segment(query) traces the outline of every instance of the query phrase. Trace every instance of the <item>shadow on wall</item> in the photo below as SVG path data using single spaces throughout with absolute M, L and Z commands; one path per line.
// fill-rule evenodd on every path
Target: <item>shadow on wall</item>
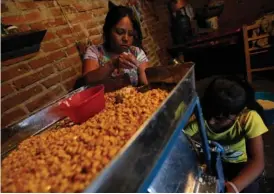
M 225 0 L 225 3 L 224 10 L 219 19 L 219 24 L 220 28 L 229 28 L 240 27 L 244 24 L 249 24 L 253 22 L 266 12 L 273 11 L 274 9 L 274 1 L 272 0 L 259 0 L 261 1 L 255 0 Z
M 219 27 L 222 28 L 233 28 L 242 26 L 243 24 L 247 24 L 251 23 L 256 19 L 262 15 L 263 13 L 274 10 L 274 1 L 272 0 L 225 0 L 224 10 L 219 18 Z M 193 7 L 193 8 L 198 9 L 203 8 L 209 2 L 214 1 L 216 0 L 189 0 L 189 1 Z

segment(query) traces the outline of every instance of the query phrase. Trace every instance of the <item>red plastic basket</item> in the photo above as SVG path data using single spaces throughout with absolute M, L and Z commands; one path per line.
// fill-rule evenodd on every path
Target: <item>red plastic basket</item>
M 72 121 L 76 123 L 80 123 L 85 122 L 85 121 L 101 111 L 105 108 L 104 88 L 103 84 L 95 87 L 89 88 L 61 101 L 59 105 L 60 110 L 61 109 L 65 116 L 68 116 Z

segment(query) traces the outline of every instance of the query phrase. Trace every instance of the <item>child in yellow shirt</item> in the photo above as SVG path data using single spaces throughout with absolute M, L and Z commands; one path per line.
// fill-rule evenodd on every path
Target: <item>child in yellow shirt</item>
M 234 78 L 218 78 L 212 81 L 206 90 L 201 102 L 204 116 L 208 139 L 217 142 L 223 146 L 225 151 L 223 161 L 224 174 L 227 181 L 226 184 L 226 188 L 227 192 L 259 192 L 259 185 L 256 179 L 262 174 L 264 167 L 264 161 L 263 142 L 262 135 L 268 131 L 261 116 L 257 113 L 262 110 L 255 100 L 254 95 L 247 84 Z M 196 120 L 190 122 L 184 131 L 187 135 L 192 136 L 198 132 L 198 125 Z

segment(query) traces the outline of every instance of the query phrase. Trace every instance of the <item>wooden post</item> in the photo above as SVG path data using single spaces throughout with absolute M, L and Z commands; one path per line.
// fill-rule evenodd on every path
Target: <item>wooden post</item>
M 248 34 L 247 26 L 245 24 L 243 27 L 243 39 L 244 43 L 245 59 L 246 66 L 247 76 L 248 81 L 251 85 L 252 81 L 252 74 L 251 69 L 250 54 L 249 49 Z

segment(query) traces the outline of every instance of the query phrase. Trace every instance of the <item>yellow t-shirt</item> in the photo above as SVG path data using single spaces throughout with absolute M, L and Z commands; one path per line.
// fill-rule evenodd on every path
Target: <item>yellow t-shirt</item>
M 234 163 L 245 162 L 247 161 L 246 139 L 254 138 L 263 134 L 267 132 L 268 130 L 264 123 L 262 119 L 256 111 L 252 110 L 245 109 L 237 118 L 235 122 L 232 127 L 225 131 L 221 133 L 216 133 L 211 130 L 206 121 L 205 122 L 205 126 L 207 130 L 207 135 L 209 140 L 215 141 L 219 143 L 224 147 L 225 153 L 223 159 L 226 162 Z M 187 135 L 192 136 L 198 132 L 198 125 L 196 120 L 191 122 L 190 122 L 184 131 Z

